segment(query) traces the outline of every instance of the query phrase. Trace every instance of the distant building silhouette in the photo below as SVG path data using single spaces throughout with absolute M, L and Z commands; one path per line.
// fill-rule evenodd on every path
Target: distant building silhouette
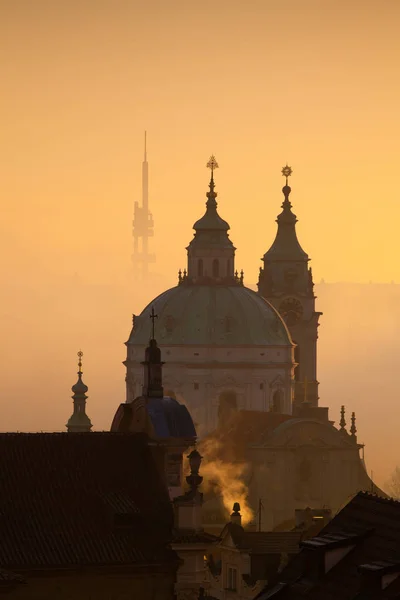
M 149 265 L 155 262 L 155 255 L 149 252 L 149 240 L 154 234 L 154 222 L 152 214 L 149 210 L 148 177 L 147 144 L 147 135 L 145 131 L 144 152 L 144 159 L 142 165 L 142 200 L 141 205 L 135 200 L 134 207 L 133 230 L 133 252 L 132 259 L 134 268 L 139 279 L 146 280 L 149 274 Z
M 73 413 L 66 425 L 68 432 L 90 432 L 92 425 L 90 418 L 86 415 L 86 404 L 88 387 L 84 383 L 82 379 L 83 372 L 82 371 L 82 363 L 83 351 L 78 351 L 78 382 L 71 388 L 73 392 Z

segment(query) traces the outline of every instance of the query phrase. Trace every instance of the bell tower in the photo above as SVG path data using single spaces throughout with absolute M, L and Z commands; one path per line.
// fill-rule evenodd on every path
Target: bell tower
M 297 411 L 304 402 L 313 407 L 318 407 L 317 354 L 317 346 L 319 318 L 322 313 L 315 311 L 315 298 L 312 271 L 308 264 L 310 260 L 308 256 L 301 247 L 296 235 L 296 227 L 297 217 L 292 211 L 292 205 L 289 199 L 291 189 L 288 184 L 288 179 L 292 172 L 292 168 L 287 165 L 282 169 L 282 174 L 287 180 L 282 190 L 284 197 L 282 205 L 282 211 L 277 218 L 278 227 L 275 239 L 272 245 L 262 258 L 263 265 L 260 269 L 258 285 L 258 292 L 276 308 L 284 319 L 289 330 L 293 341 L 296 345 L 295 352 L 295 380 L 293 413 Z

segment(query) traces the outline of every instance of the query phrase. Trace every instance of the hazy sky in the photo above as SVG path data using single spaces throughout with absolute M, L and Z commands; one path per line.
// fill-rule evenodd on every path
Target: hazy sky
M 124 398 L 123 342 L 129 334 L 131 312 L 137 312 L 163 283 L 144 290 L 134 279 L 131 270 L 133 202 L 140 198 L 143 133 L 147 128 L 150 166 L 150 204 L 155 220 L 156 270 L 170 286 L 176 282 L 178 269 L 186 264 L 185 248 L 192 237 L 192 223 L 203 213 L 209 175 L 204 165 L 214 152 L 220 165 L 216 178 L 220 214 L 231 223 L 231 237 L 237 249 L 237 267 L 245 270 L 245 282 L 256 283 L 260 258 L 274 239 L 284 180 L 279 172 L 286 161 L 293 167 L 291 199 L 299 219 L 298 232 L 303 247 L 311 256 L 315 279 L 380 282 L 398 280 L 400 204 L 396 187 L 400 140 L 399 0 L 145 0 L 0 0 L 0 95 L 2 214 L 0 221 L 1 323 L 3 335 L 0 346 L 2 429 L 62 428 L 71 411 L 70 388 L 75 379 L 75 353 L 82 344 L 90 394 L 91 412 L 97 428 L 108 428 L 114 409 Z M 358 411 L 362 437 L 382 474 L 394 467 L 393 444 L 398 443 L 397 420 L 389 422 L 388 445 L 380 451 L 380 439 L 388 418 L 378 407 L 387 398 L 387 410 L 398 410 L 396 365 L 386 360 L 379 366 L 379 356 L 398 357 L 397 322 L 386 306 L 375 320 L 380 295 L 374 301 L 357 296 L 347 313 L 340 312 L 340 300 L 319 299 L 321 309 L 335 305 L 321 320 L 321 404 L 332 406 L 335 420 L 342 401 Z M 85 283 L 117 284 L 122 287 L 83 290 L 75 274 Z M 357 363 L 356 380 L 343 365 Z
M 255 281 L 261 257 L 273 237 L 283 181 L 279 171 L 286 160 L 294 168 L 292 201 L 300 219 L 299 232 L 313 261 L 315 275 L 330 280 L 389 281 L 397 277 L 399 207 L 394 174 L 399 159 L 400 119 L 399 34 L 400 2 L 394 0 L 219 0 L 196 2 L 189 0 L 1 0 L 0 59 L 2 90 L 0 97 L 2 186 L 1 263 L 4 278 L 35 278 L 78 272 L 92 280 L 125 279 L 130 271 L 132 202 L 140 196 L 140 174 L 144 128 L 149 132 L 150 200 L 156 223 L 157 270 L 175 272 L 185 264 L 184 248 L 192 237 L 191 226 L 203 211 L 208 178 L 205 163 L 212 152 L 221 165 L 216 177 L 221 213 L 231 224 L 239 268 L 243 267 L 247 281 Z

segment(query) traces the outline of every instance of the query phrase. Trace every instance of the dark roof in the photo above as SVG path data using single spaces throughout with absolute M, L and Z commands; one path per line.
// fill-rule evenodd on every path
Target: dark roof
M 290 600 L 301 598 L 306 595 L 309 600 L 360 600 L 368 598 L 381 599 L 400 598 L 400 576 L 382 591 L 379 577 L 389 571 L 400 570 L 400 502 L 383 498 L 361 491 L 332 519 L 314 540 L 314 549 L 312 539 L 302 543 L 303 549 L 289 564 L 280 576 L 281 588 L 265 589 L 257 598 L 261 600 L 276 598 Z M 350 549 L 330 570 L 316 578 L 310 577 L 310 566 L 318 564 L 322 553 L 341 547 Z M 362 583 L 366 576 L 370 576 L 363 590 Z
M 15 434 L 0 434 L 0 564 L 6 569 L 16 570 L 84 565 L 117 565 L 167 562 L 176 556 L 168 547 L 172 532 L 173 514 L 167 491 L 158 473 L 163 460 L 162 448 L 149 446 L 147 437 L 142 434 L 94 433 Z
M 210 545 L 215 543 L 219 541 L 219 537 L 212 534 L 206 532 L 202 530 L 197 532 L 196 531 L 192 531 L 174 530 L 173 535 L 172 544 L 206 544 Z
M 0 588 L 3 586 L 8 586 L 11 584 L 25 583 L 25 582 L 24 578 L 19 575 L 9 571 L 0 568 Z
M 245 532 L 240 543 L 240 548 L 248 548 L 252 554 L 278 554 L 282 553 L 291 554 L 296 554 L 299 550 L 299 544 L 301 539 L 302 533 L 297 531 L 293 532 L 250 532 Z

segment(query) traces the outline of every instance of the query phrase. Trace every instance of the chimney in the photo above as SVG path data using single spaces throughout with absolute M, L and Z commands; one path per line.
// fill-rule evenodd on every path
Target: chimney
M 199 471 L 202 458 L 198 451 L 195 448 L 188 456 L 191 470 L 190 475 L 185 478 L 191 488 L 183 495 L 173 499 L 175 519 L 175 527 L 179 530 L 183 530 L 198 531 L 202 529 L 202 514 L 203 494 L 198 489 L 202 482 L 203 477 L 199 475 Z
M 233 511 L 231 515 L 230 516 L 230 522 L 235 525 L 237 525 L 241 527 L 241 523 L 240 504 L 236 501 L 233 506 Z

